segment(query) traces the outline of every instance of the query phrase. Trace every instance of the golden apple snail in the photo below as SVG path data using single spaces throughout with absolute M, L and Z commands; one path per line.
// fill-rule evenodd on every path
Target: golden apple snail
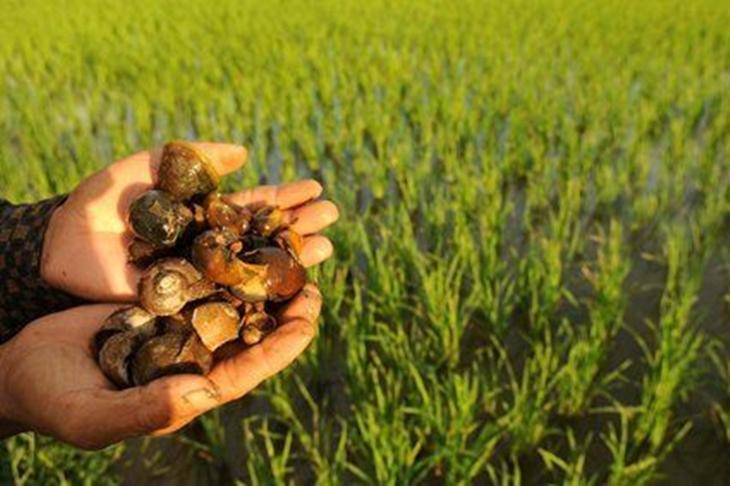
M 135 199 L 130 206 L 128 224 L 134 237 L 128 249 L 130 263 L 143 269 L 138 288 L 139 305 L 126 307 L 114 312 L 103 323 L 90 344 L 102 371 L 113 384 L 121 388 L 142 385 L 171 374 L 186 373 L 207 374 L 214 364 L 214 352 L 223 346 L 225 353 L 215 353 L 221 359 L 232 348 L 226 345 L 254 346 L 277 327 L 278 322 L 270 307 L 294 297 L 306 283 L 306 273 L 300 259 L 305 240 L 290 225 L 286 214 L 276 206 L 237 206 L 216 192 L 221 179 L 210 160 L 195 146 L 186 142 L 170 142 L 163 148 L 156 186 Z

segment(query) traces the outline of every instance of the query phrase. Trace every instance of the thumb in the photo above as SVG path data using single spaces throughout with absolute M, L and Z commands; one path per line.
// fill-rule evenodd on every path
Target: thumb
M 178 429 L 203 412 L 220 405 L 217 391 L 214 385 L 206 377 L 195 375 L 175 375 L 156 380 L 145 386 L 131 388 L 120 391 L 112 390 L 98 390 L 93 397 L 84 396 L 84 403 L 78 406 L 84 410 L 82 419 L 84 424 L 68 424 L 74 431 L 75 443 L 84 448 L 95 449 L 135 436 L 167 433 Z

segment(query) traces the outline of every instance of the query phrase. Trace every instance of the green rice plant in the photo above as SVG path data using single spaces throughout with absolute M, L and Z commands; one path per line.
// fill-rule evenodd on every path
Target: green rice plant
M 262 485 L 275 483 L 280 484 L 285 484 L 294 467 L 290 464 L 293 439 L 293 433 L 280 434 L 270 430 L 268 419 L 259 419 L 251 416 L 242 423 L 243 438 L 251 449 L 247 454 L 246 461 L 247 483 L 237 482 L 237 484 L 243 484 Z
M 536 448 L 547 435 L 557 432 L 550 424 L 549 419 L 556 405 L 552 397 L 556 386 L 560 379 L 560 360 L 550 335 L 546 333 L 544 340 L 531 343 L 530 355 L 526 358 L 521 374 L 517 374 L 507 361 L 507 395 L 501 398 L 499 407 L 501 412 L 496 424 L 507 433 L 511 452 L 517 454 Z M 502 357 L 506 362 L 507 358 L 503 349 Z
M 569 486 L 586 486 L 598 483 L 598 478 L 594 475 L 589 475 L 587 468 L 587 451 L 589 450 L 593 437 L 589 433 L 582 443 L 578 442 L 572 429 L 568 429 L 565 436 L 568 448 L 568 456 L 564 458 L 547 449 L 539 448 L 538 451 L 548 471 L 554 471 L 559 472 L 562 477 L 561 485 Z
M 34 484 L 59 484 L 63 485 L 78 484 L 90 485 L 95 484 L 116 484 L 119 478 L 112 469 L 112 464 L 121 458 L 124 451 L 124 445 L 111 446 L 99 452 L 85 452 L 76 450 L 45 437 L 30 433 L 24 433 L 6 440 L 4 444 L 4 454 L 7 454 L 7 466 L 3 467 L 2 473 L 3 481 L 17 485 Z
M 666 286 L 662 297 L 660 322 L 656 329 L 658 345 L 657 350 L 649 351 L 644 344 L 650 370 L 643 384 L 642 391 L 641 413 L 636 424 L 635 440 L 640 443 L 648 441 L 652 450 L 656 450 L 663 444 L 669 431 L 673 404 L 679 396 L 684 398 L 691 388 L 692 366 L 698 359 L 703 339 L 692 326 L 691 313 L 701 281 L 701 272 L 706 255 L 702 248 L 690 248 L 681 234 L 670 230 L 665 249 L 667 272 Z
M 599 376 L 610 350 L 610 345 L 622 327 L 627 298 L 624 289 L 624 283 L 629 272 L 630 267 L 623 241 L 623 233 L 619 222 L 612 220 L 608 232 L 600 232 L 597 238 L 599 245 L 595 268 L 583 267 L 581 271 L 592 287 L 593 295 L 589 304 L 588 321 L 575 336 L 571 336 L 572 343 L 562 371 L 562 379 L 559 385 L 560 414 L 579 415 L 586 411 L 596 393 L 608 393 L 606 386 L 617 377 L 621 367 Z
M 618 486 L 652 483 L 661 478 L 658 469 L 662 462 L 673 449 L 677 446 L 690 430 L 692 424 L 686 423 L 677 430 L 669 440 L 647 453 L 637 453 L 637 445 L 632 439 L 632 421 L 636 420 L 638 409 L 619 405 L 614 409 L 619 418 L 619 424 L 610 423 L 606 433 L 602 435 L 603 442 L 610 452 L 611 460 L 609 473 L 605 483 Z

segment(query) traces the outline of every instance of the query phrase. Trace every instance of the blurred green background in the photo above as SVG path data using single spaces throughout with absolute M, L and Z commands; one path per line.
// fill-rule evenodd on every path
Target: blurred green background
M 119 157 L 176 138 L 241 142 L 250 147 L 250 165 L 227 181 L 228 189 L 314 176 L 341 207 L 341 221 L 327 234 L 335 241 L 335 257 L 313 273 L 323 287 L 325 306 L 318 338 L 300 361 L 247 398 L 209 414 L 173 437 L 134 440 L 97 452 L 85 453 L 32 433 L 5 440 L 0 457 L 0 479 L 19 484 L 280 484 L 674 484 L 730 482 L 730 11 L 725 0 L 580 1 L 576 0 L 430 1 L 84 1 L 2 0 L 0 19 L 0 196 L 21 202 L 71 190 L 83 177 Z

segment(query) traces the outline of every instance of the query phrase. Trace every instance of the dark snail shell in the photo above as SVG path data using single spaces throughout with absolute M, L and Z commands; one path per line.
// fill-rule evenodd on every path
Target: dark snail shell
M 136 385 L 143 385 L 163 376 L 182 373 L 207 374 L 212 366 L 212 354 L 202 343 L 195 333 L 186 334 L 180 333 L 167 333 L 152 338 L 145 342 L 136 352 L 131 364 L 132 381 Z
M 123 388 L 131 385 L 128 369 L 129 360 L 140 341 L 139 336 L 132 332 L 118 332 L 107 339 L 100 351 L 98 356 L 99 366 L 107 378 L 119 387 Z
M 211 302 L 200 305 L 194 309 L 192 317 L 192 324 L 196 332 L 205 346 L 212 352 L 225 343 L 234 340 L 238 337 L 241 321 L 240 315 L 234 306 L 230 304 L 222 302 Z
M 209 296 L 216 292 L 214 285 L 204 279 L 194 266 L 184 259 L 180 258 L 166 258 L 158 261 L 146 269 L 140 280 L 139 292 L 140 302 L 145 309 L 153 314 L 160 316 L 168 316 L 180 312 L 188 302 Z
M 174 245 L 193 219 L 192 212 L 184 205 L 176 201 L 166 192 L 155 190 L 151 190 L 138 197 L 130 206 L 129 223 L 133 232 L 141 239 L 150 243 L 156 247 L 170 247 Z
M 98 355 L 107 340 L 116 334 L 123 332 L 129 332 L 142 338 L 146 338 L 152 336 L 156 331 L 156 317 L 142 308 L 137 306 L 133 306 L 120 309 L 108 316 L 94 337 L 93 344 L 94 355 Z
M 167 333 L 176 333 L 189 334 L 195 331 L 192 325 L 192 318 L 193 310 L 190 306 L 186 306 L 183 310 L 175 314 L 167 316 L 163 316 L 159 318 L 159 323 L 158 327 L 160 328 L 162 334 Z
M 215 190 L 218 186 L 220 178 L 213 164 L 205 154 L 190 143 L 182 141 L 173 141 L 164 146 L 160 163 L 158 187 L 179 200 L 188 200 L 194 196 L 207 194 Z

